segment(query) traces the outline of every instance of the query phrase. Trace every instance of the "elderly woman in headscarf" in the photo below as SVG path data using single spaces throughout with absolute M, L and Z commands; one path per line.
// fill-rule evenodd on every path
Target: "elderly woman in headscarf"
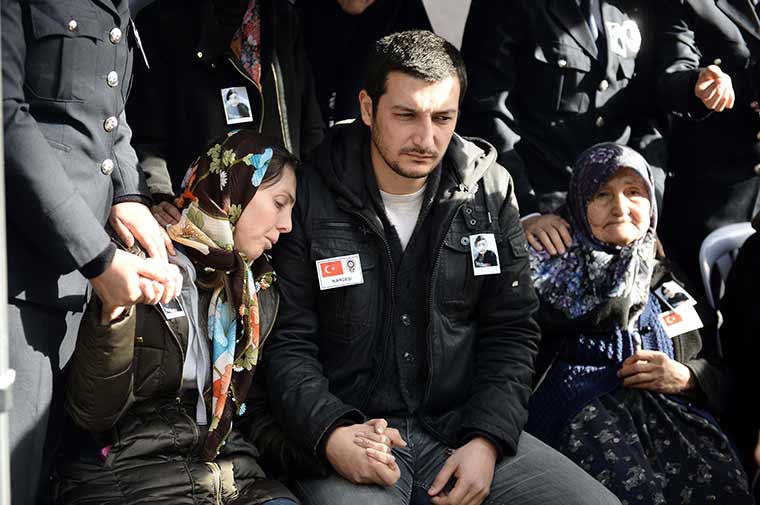
M 545 251 L 532 251 L 531 261 L 534 283 L 542 303 L 538 319 L 543 336 L 537 369 L 540 377 L 530 404 L 528 430 L 565 454 L 629 505 L 730 503 L 736 505 L 751 504 L 746 478 L 731 446 L 712 415 L 720 410 L 726 381 L 718 359 L 712 356 L 716 344 L 713 332 L 695 329 L 702 325 L 693 304 L 673 312 L 656 293 L 667 282 L 681 283 L 670 263 L 656 256 L 656 230 L 657 214 L 651 170 L 642 156 L 629 148 L 610 143 L 593 146 L 579 157 L 569 186 L 567 212 L 573 235 L 573 246 L 563 254 L 551 257 Z M 703 319 L 710 318 L 706 304 L 694 299 Z
M 182 219 L 168 230 L 178 253 L 170 260 L 180 268 L 184 280 L 180 297 L 168 304 L 107 307 L 94 295 L 85 313 L 74 352 L 67 369 L 65 404 L 72 426 L 55 474 L 53 492 L 55 503 L 104 504 L 164 503 L 171 504 L 296 504 L 295 498 L 279 482 L 267 480 L 257 461 L 258 451 L 240 429 L 247 417 L 259 415 L 246 409 L 251 383 L 265 341 L 274 322 L 278 303 L 275 276 L 266 254 L 282 234 L 291 231 L 291 211 L 295 201 L 297 157 L 255 133 L 243 130 L 224 136 L 194 162 L 186 176 L 178 203 Z

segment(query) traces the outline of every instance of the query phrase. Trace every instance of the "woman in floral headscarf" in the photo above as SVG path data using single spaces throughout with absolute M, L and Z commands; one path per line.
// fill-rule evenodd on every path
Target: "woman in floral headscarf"
M 551 257 L 545 252 L 532 251 L 531 261 L 534 283 L 542 304 L 538 317 L 543 336 L 537 366 L 540 379 L 530 403 L 528 430 L 575 461 L 629 505 L 730 503 L 737 505 L 752 503 L 743 471 L 729 443 L 710 413 L 719 413 L 727 384 L 716 357 L 714 332 L 697 329 L 715 317 L 703 302 L 679 304 L 677 312 L 665 304 L 662 286 L 683 290 L 669 263 L 656 257 L 656 207 L 651 171 L 643 157 L 631 149 L 612 143 L 595 145 L 578 158 L 569 187 L 567 210 L 574 243 L 565 254 Z
M 106 307 L 95 297 L 89 304 L 68 370 L 66 405 L 73 427 L 58 467 L 53 492 L 56 503 L 129 504 L 137 503 L 198 504 L 293 504 L 295 499 L 279 482 L 267 480 L 257 462 L 258 451 L 242 434 L 238 425 L 257 412 L 248 412 L 245 404 L 264 342 L 273 324 L 278 304 L 275 277 L 265 252 L 291 229 L 291 212 L 295 199 L 297 158 L 251 131 L 237 131 L 222 138 L 195 161 L 186 176 L 178 203 L 182 219 L 167 231 L 175 243 L 180 245 L 173 260 L 184 276 L 181 296 L 171 304 L 155 306 Z

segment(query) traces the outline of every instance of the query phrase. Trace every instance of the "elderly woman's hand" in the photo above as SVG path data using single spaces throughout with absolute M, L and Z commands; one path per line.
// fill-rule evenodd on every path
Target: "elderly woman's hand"
M 624 387 L 635 389 L 642 389 L 660 393 L 673 394 L 682 393 L 691 389 L 695 386 L 694 378 L 689 368 L 659 351 L 639 350 L 633 355 L 626 359 L 617 373 L 618 377 L 622 378 Z

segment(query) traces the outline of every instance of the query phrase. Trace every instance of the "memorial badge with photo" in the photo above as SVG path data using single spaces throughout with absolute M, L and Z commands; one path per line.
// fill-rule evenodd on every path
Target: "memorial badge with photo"
M 232 87 L 221 89 L 221 94 L 226 120 L 228 125 L 236 124 L 253 121 L 249 97 L 245 87 Z
M 494 234 L 490 233 L 483 233 L 469 236 L 474 275 L 476 276 L 497 274 L 501 273 L 499 261 L 498 251 Z
M 687 307 L 696 305 L 696 302 L 680 285 L 673 281 L 670 281 L 665 283 L 654 292 L 658 298 L 663 302 L 671 309 L 676 309 L 680 307 Z

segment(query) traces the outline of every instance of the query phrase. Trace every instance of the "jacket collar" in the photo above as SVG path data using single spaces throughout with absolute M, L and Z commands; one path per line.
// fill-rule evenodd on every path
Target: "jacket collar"
M 744 30 L 756 38 L 760 40 L 760 22 L 751 4 L 751 0 L 716 0 L 717 7 L 728 17 Z
M 587 53 L 595 59 L 599 57 L 597 44 L 593 37 L 587 22 L 575 0 L 550 0 L 549 9 L 553 14 L 557 21 L 564 26 L 566 30 Z
M 97 4 L 120 19 L 125 18 L 129 18 L 130 14 L 129 9 L 129 0 L 93 0 L 94 3 Z

